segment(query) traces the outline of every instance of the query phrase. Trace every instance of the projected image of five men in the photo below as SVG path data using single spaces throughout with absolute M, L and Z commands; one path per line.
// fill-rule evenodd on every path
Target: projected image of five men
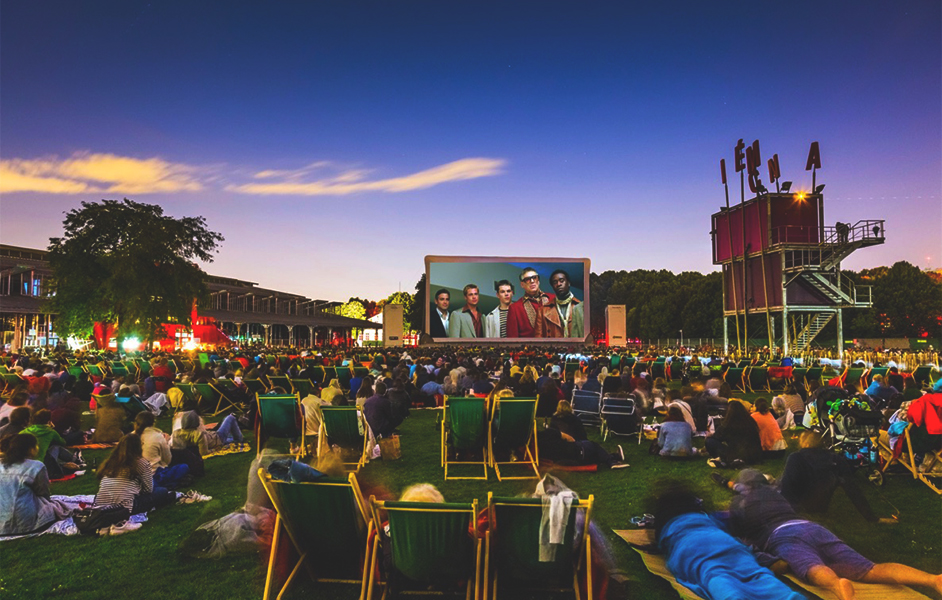
M 444 257 L 426 257 L 429 304 L 427 315 L 427 332 L 434 338 L 470 339 L 477 338 L 500 339 L 558 339 L 573 338 L 584 339 L 589 326 L 588 321 L 589 312 L 585 302 L 585 285 L 590 266 L 588 259 L 553 260 L 479 259 Z

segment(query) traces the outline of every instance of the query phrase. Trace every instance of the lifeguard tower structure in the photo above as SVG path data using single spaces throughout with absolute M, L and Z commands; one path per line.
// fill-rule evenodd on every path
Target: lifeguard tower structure
M 857 285 L 841 271 L 841 262 L 857 249 L 882 244 L 885 239 L 884 220 L 868 220 L 825 227 L 822 185 L 812 193 L 761 192 L 754 197 L 712 215 L 712 231 L 713 263 L 722 267 L 725 348 L 729 346 L 729 317 L 734 317 L 736 340 L 747 340 L 750 325 L 767 335 L 771 349 L 780 343 L 785 356 L 799 356 L 832 319 L 836 319 L 839 357 L 843 351 L 842 308 L 871 308 L 871 287 Z M 749 342 L 737 341 L 740 347 L 747 347 Z

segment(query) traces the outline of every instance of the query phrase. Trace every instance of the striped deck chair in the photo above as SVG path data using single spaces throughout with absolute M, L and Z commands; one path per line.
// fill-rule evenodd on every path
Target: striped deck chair
M 485 413 L 486 399 L 477 397 L 446 397 L 444 401 L 444 407 L 441 434 L 441 465 L 444 469 L 444 479 L 487 479 L 488 448 L 486 417 Z M 482 469 L 483 476 L 449 476 L 449 465 L 479 465 Z M 460 453 L 473 453 L 478 456 L 472 460 L 458 460 L 456 455 Z M 455 454 L 455 459 L 450 456 L 452 450 Z
M 290 483 L 274 479 L 261 467 L 258 475 L 277 513 L 263 595 L 263 600 L 269 600 L 273 591 L 278 564 L 287 555 L 278 552 L 282 533 L 287 535 L 298 557 L 282 587 L 276 592 L 279 599 L 285 594 L 303 565 L 314 581 L 329 583 L 352 583 L 360 586 L 359 600 L 366 598 L 371 550 L 373 543 L 373 522 L 368 505 L 363 498 L 355 476 L 352 472 L 345 478 L 324 478 L 314 482 Z
M 338 445 L 342 452 L 356 457 L 356 461 L 343 459 L 344 468 L 357 472 L 368 462 L 370 444 L 369 427 L 362 412 L 357 406 L 320 406 L 322 418 L 318 434 L 317 457 L 323 456 L 329 451 L 333 445 Z
M 540 474 L 538 470 L 539 458 L 537 439 L 536 418 L 537 398 L 511 398 L 495 398 L 488 425 L 488 455 L 491 466 L 495 471 L 499 481 L 507 479 L 540 479 Z M 495 446 L 500 450 L 512 451 L 524 447 L 524 458 L 519 461 L 498 461 L 494 451 Z M 521 476 L 502 476 L 500 468 L 503 465 L 507 467 L 514 464 L 514 469 L 526 467 L 526 474 Z
M 496 599 L 502 590 L 504 598 L 512 598 L 525 593 L 529 595 L 531 590 L 549 593 L 573 592 L 576 599 L 580 599 L 579 572 L 584 571 L 588 600 L 594 596 L 591 569 L 591 544 L 588 537 L 594 499 L 594 495 L 572 503 L 561 545 L 555 545 L 552 560 L 541 562 L 539 541 L 543 509 L 542 498 L 496 498 L 489 491 L 487 509 L 489 529 L 485 534 L 484 580 L 483 589 L 485 600 Z M 581 523 L 577 517 L 580 511 L 584 514 Z
M 374 522 L 380 524 L 384 512 L 388 523 L 388 535 L 383 527 L 377 527 L 379 544 L 373 546 L 370 566 L 370 580 L 367 598 L 372 598 L 374 584 L 380 571 L 379 558 L 381 554 L 389 557 L 391 569 L 386 575 L 387 592 L 400 592 L 410 582 L 419 584 L 422 594 L 434 593 L 431 588 L 442 588 L 444 593 L 450 594 L 456 583 L 466 582 L 465 600 L 479 597 L 483 545 L 477 534 L 476 520 L 478 504 L 477 500 L 467 503 L 393 502 L 378 502 L 371 496 L 370 501 Z

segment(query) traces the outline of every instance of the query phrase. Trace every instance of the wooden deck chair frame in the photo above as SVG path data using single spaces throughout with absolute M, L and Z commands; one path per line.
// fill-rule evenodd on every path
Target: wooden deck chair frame
M 920 388 L 924 389 L 932 385 L 932 371 L 934 367 L 931 365 L 920 365 L 913 371 L 912 376 Z
M 379 511 L 386 511 L 389 522 L 394 520 L 393 513 L 434 513 L 467 514 L 468 525 L 455 532 L 455 539 L 467 539 L 470 531 L 473 546 L 474 570 L 468 578 L 465 599 L 471 600 L 473 591 L 474 600 L 480 598 L 483 552 L 483 541 L 478 535 L 477 519 L 478 507 L 477 499 L 467 503 L 395 502 L 381 502 L 370 496 L 370 505 L 374 523 L 382 523 Z M 379 554 L 382 543 L 395 543 L 394 539 L 386 535 L 382 530 L 378 530 L 377 543 L 373 544 L 370 565 L 369 582 L 366 599 L 372 600 L 374 586 L 379 574 Z M 412 593 L 425 595 L 437 593 L 427 590 L 411 592 L 406 589 L 399 593 Z M 393 557 L 393 568 L 395 568 L 395 550 L 391 549 L 390 553 Z M 382 596 L 384 600 L 389 590 L 387 585 Z M 394 528 L 394 524 L 390 522 L 390 532 Z M 439 539 L 432 535 L 432 539 Z
M 263 600 L 269 600 L 272 592 L 274 573 L 282 530 L 289 538 L 299 557 L 285 582 L 275 597 L 281 600 L 303 564 L 314 581 L 329 583 L 345 583 L 358 584 L 360 588 L 359 600 L 365 600 L 370 568 L 371 549 L 375 541 L 373 534 L 374 524 L 369 507 L 364 499 L 354 473 L 348 473 L 346 484 L 334 478 L 324 481 L 297 483 L 280 482 L 273 479 L 264 468 L 258 468 L 258 475 L 267 494 L 276 510 L 276 517 L 263 594 Z M 329 578 L 318 578 L 312 566 L 307 562 L 308 554 L 302 550 L 303 543 L 296 531 L 296 518 L 322 517 L 324 515 L 296 515 L 287 510 L 281 496 L 277 492 L 277 488 L 282 485 L 298 486 L 341 487 L 350 487 L 357 511 L 362 518 L 366 527 L 365 544 L 361 565 L 362 575 L 360 580 Z M 326 545 L 334 540 L 324 540 Z
M 723 381 L 729 385 L 731 389 L 745 393 L 747 390 L 748 373 L 749 367 L 729 367 L 722 373 Z M 729 378 L 736 374 L 740 375 L 738 381 L 731 382 Z
M 862 380 L 864 387 L 868 387 L 872 382 L 875 375 L 880 375 L 885 378 L 889 372 L 889 367 L 873 367 L 865 372 Z
M 747 374 L 745 378 L 747 384 L 750 391 L 754 393 L 763 392 L 771 393 L 772 391 L 770 385 L 767 366 L 754 366 L 747 369 Z M 754 375 L 757 380 L 754 385 Z
M 285 390 L 285 393 L 292 392 L 293 388 L 289 377 L 282 375 L 269 375 L 268 378 L 269 385 L 269 389 L 272 389 L 276 387 L 280 387 Z
M 541 476 L 538 469 L 539 461 L 539 453 L 537 437 L 536 412 L 538 402 L 536 398 L 520 398 L 508 397 L 506 398 L 495 398 L 493 403 L 488 421 L 488 455 L 490 466 L 494 469 L 499 481 L 512 480 L 540 479 Z M 524 459 L 520 461 L 497 461 L 494 452 L 494 442 L 495 434 L 500 435 L 498 419 L 503 406 L 515 407 L 523 407 L 524 404 L 532 404 L 529 422 L 525 429 L 528 433 L 528 438 L 525 444 L 516 445 L 525 447 Z M 511 464 L 520 466 L 527 465 L 533 470 L 533 475 L 517 476 L 501 476 L 500 466 Z M 524 430 L 522 426 L 519 431 L 513 431 L 508 434 L 522 440 Z
M 357 473 L 369 461 L 370 441 L 369 426 L 361 409 L 355 406 L 325 406 L 320 406 L 322 418 L 318 432 L 316 454 L 318 458 L 330 451 L 330 445 L 328 439 L 330 435 L 327 422 L 333 414 L 345 414 L 355 415 L 358 425 L 358 430 L 362 431 L 362 446 L 357 462 L 343 462 L 344 468 Z M 348 416 L 347 419 L 353 419 L 353 416 Z
M 219 385 L 213 383 L 199 384 L 195 384 L 197 394 L 198 394 L 202 400 L 203 392 L 202 386 L 207 386 L 212 392 L 216 394 L 216 406 L 214 411 L 210 416 L 216 416 L 230 409 L 238 413 L 244 412 L 241 407 L 227 395 L 225 390 Z M 223 406 L 224 401 L 227 406 Z
M 199 398 L 194 388 L 192 383 L 173 383 L 171 387 L 175 387 L 181 390 L 185 402 L 190 402 L 198 405 Z
M 308 379 L 298 378 L 289 379 L 292 389 L 292 391 L 300 395 L 302 399 L 310 395 L 314 388 L 314 385 L 312 381 Z
M 902 466 L 916 479 L 920 480 L 937 494 L 942 495 L 942 491 L 930 478 L 920 471 L 915 458 L 910 431 L 915 425 L 909 422 L 904 432 L 904 445 L 900 457 L 894 457 L 892 449 L 878 438 L 875 438 L 881 451 L 887 453 L 891 457 L 885 463 L 881 470 L 881 474 L 885 474 L 889 467 L 894 463 Z M 931 467 L 935 462 L 942 462 L 942 450 L 929 451 L 930 456 L 925 457 L 923 464 Z
M 492 492 L 488 492 L 487 514 L 489 526 L 484 539 L 483 600 L 496 600 L 498 596 L 498 580 L 501 566 L 491 553 L 497 545 L 500 533 L 504 527 L 511 527 L 514 525 L 499 525 L 496 513 L 499 506 L 516 507 L 522 510 L 533 510 L 537 524 L 542 517 L 542 500 L 538 498 L 495 498 Z M 576 600 L 581 600 L 580 588 L 578 578 L 579 569 L 585 568 L 588 600 L 593 599 L 593 587 L 591 561 L 591 544 L 589 533 L 595 495 L 591 495 L 585 500 L 574 501 L 571 506 L 572 511 L 584 510 L 585 515 L 578 545 L 573 543 L 572 588 L 546 590 L 556 592 L 573 590 Z M 518 519 L 510 519 L 511 523 L 519 525 Z M 575 526 L 577 519 L 574 514 L 571 522 Z M 538 538 L 534 537 L 534 546 L 538 546 Z M 572 533 L 575 542 L 576 529 Z
M 290 398 L 293 399 L 295 421 L 298 431 L 297 436 L 300 440 L 298 447 L 299 449 L 297 455 L 299 458 L 304 453 L 306 445 L 305 434 L 306 429 L 300 399 L 297 394 L 287 394 L 274 396 L 268 395 L 256 394 L 256 399 L 258 410 L 256 428 L 255 435 L 256 433 L 257 456 L 261 455 L 262 449 L 265 441 L 270 437 L 277 437 L 290 438 L 296 436 L 290 435 L 264 436 L 263 428 L 265 428 L 263 402 L 267 402 L 270 404 L 277 400 L 285 401 Z
M 486 398 L 470 397 L 451 397 L 445 396 L 443 406 L 443 414 L 441 432 L 441 465 L 444 469 L 444 477 L 445 481 L 452 479 L 487 480 L 488 476 L 487 468 L 489 460 L 488 449 L 488 429 L 485 412 Z M 449 442 L 452 437 L 452 428 L 451 421 L 452 417 L 457 411 L 455 407 L 457 402 L 473 404 L 481 408 L 480 434 L 481 444 L 480 450 L 482 459 L 473 461 L 464 461 L 450 460 L 448 456 Z M 449 476 L 449 465 L 480 465 L 484 476 L 462 477 Z
M 866 370 L 865 368 L 855 367 L 847 367 L 840 376 L 842 386 L 846 388 L 848 385 L 852 385 L 859 391 L 862 385 L 862 380 L 865 374 Z
M 242 382 L 250 394 L 264 394 L 269 389 L 263 380 L 259 378 L 253 379 L 247 379 L 243 378 Z

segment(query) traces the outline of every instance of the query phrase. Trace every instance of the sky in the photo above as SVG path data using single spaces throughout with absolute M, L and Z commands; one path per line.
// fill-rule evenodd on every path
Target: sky
M 736 140 L 759 140 L 763 160 L 778 153 L 783 179 L 808 190 L 812 175 L 804 169 L 811 141 L 820 143 L 826 224 L 885 218 L 886 244 L 854 253 L 842 266 L 858 270 L 906 260 L 923 268 L 942 266 L 942 8 L 938 0 L 749 2 L 357 1 L 279 2 L 53 1 L 0 4 L 0 242 L 41 249 L 62 232 L 64 213 L 90 201 L 126 198 L 162 206 L 170 216 L 205 216 L 208 227 L 226 237 L 208 272 L 314 298 L 345 300 L 353 295 L 377 301 L 400 289 L 411 292 L 424 269 L 424 255 L 589 257 L 593 271 L 645 269 L 711 272 L 710 217 L 725 201 L 718 166 L 721 158 L 731 167 Z M 737 180 L 730 191 L 734 202 L 740 197 Z

